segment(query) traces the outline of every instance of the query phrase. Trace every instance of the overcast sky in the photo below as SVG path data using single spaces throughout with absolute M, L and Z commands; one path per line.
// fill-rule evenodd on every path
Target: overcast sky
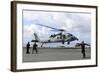
M 80 39 L 78 40 L 80 41 L 74 41 L 70 43 L 72 44 L 68 45 L 71 46 L 76 45 L 74 44 L 82 41 L 83 41 L 83 40 L 88 43 L 91 43 L 91 14 L 89 13 L 83 13 L 69 12 L 71 13 L 67 12 L 58 12 L 42 11 L 25 11 L 24 9 L 23 14 L 23 45 L 25 46 L 27 42 L 32 40 L 33 38 L 34 40 L 34 36 L 33 34 L 34 32 L 37 33 L 38 37 L 39 35 L 40 40 L 48 40 L 48 39 L 51 34 L 58 33 L 57 31 L 51 31 L 52 29 L 38 25 L 36 24 L 40 24 L 56 28 L 61 29 L 65 29 L 66 31 L 66 33 L 71 33 Z M 55 46 L 59 45 L 59 46 L 63 44 L 60 43 L 55 43 L 51 44 L 47 44 L 43 46 L 51 46 L 49 45 Z M 66 47 L 67 45 L 68 47 L 67 43 L 65 43 Z

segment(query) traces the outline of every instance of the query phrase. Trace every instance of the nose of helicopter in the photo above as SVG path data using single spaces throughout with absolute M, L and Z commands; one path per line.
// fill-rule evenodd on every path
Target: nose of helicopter
M 76 40 L 78 41 L 79 40 L 76 36 Z
M 73 36 L 74 40 L 78 40 L 76 41 L 80 40 L 78 38 L 74 36 L 74 38 Z

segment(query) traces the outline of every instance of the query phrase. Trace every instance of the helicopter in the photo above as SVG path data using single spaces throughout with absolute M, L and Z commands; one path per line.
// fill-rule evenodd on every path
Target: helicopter
M 58 31 L 60 33 L 52 34 L 50 35 L 48 40 L 43 40 L 45 41 L 41 40 L 40 39 L 37 34 L 38 33 L 34 33 L 34 35 L 35 39 L 31 40 L 31 42 L 34 42 L 37 43 L 35 42 L 42 43 L 41 47 L 43 47 L 43 44 L 50 43 L 60 43 L 65 44 L 66 41 L 69 46 L 70 42 L 77 40 L 78 42 L 79 39 L 77 37 L 70 33 L 66 33 L 66 30 L 62 29 L 60 29 L 48 26 L 41 24 L 37 24 L 37 25 L 48 28 L 55 30 L 53 31 Z M 55 40 L 52 40 L 53 39 Z

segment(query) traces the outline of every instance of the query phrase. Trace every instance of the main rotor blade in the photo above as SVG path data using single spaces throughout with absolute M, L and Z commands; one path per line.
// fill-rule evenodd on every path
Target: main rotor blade
M 46 25 L 40 24 L 36 24 L 38 25 L 49 28 L 53 29 L 57 31 L 65 31 L 65 30 L 52 27 Z

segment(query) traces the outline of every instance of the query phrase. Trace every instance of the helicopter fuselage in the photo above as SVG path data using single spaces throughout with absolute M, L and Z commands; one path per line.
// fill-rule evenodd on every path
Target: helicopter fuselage
M 30 41 L 33 42 L 35 42 L 42 43 L 41 47 L 44 45 L 42 44 L 51 43 L 60 43 L 64 44 L 66 41 L 69 46 L 70 42 L 77 40 L 79 39 L 71 34 L 67 35 L 60 33 L 52 35 L 49 37 L 49 40 L 40 40 L 35 32 L 34 37 L 35 35 L 35 40 Z

